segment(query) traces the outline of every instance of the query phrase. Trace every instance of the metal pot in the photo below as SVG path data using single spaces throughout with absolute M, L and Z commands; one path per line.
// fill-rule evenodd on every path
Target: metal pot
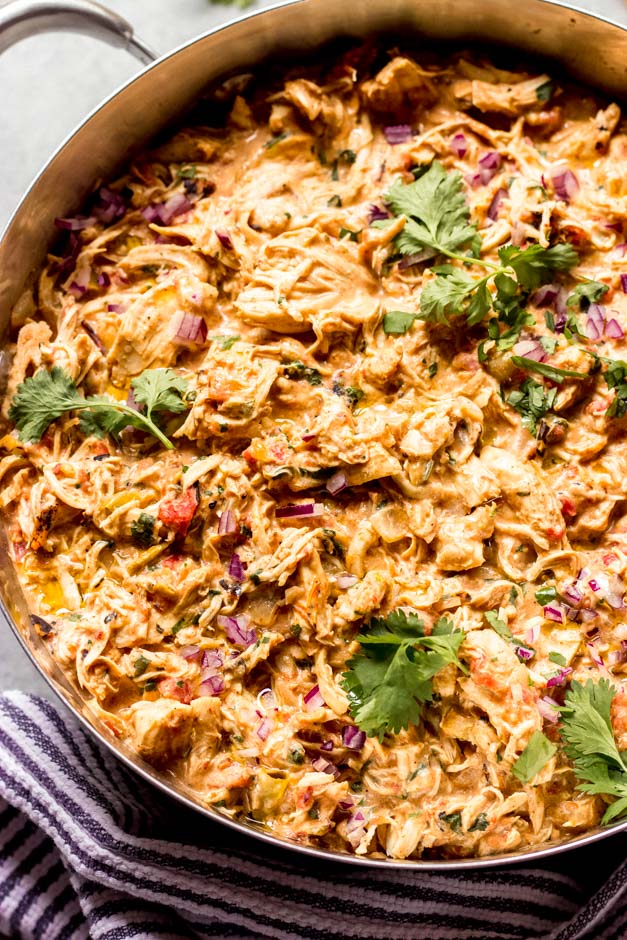
M 512 0 L 355 0 L 347 18 L 345 5 L 334 0 L 295 0 L 252 13 L 202 35 L 152 63 L 155 54 L 136 37 L 127 21 L 90 0 L 15 0 L 0 8 L 0 52 L 23 37 L 46 30 L 67 29 L 96 35 L 114 45 L 125 47 L 143 62 L 152 64 L 99 106 L 62 145 L 30 187 L 8 225 L 0 243 L 0 334 L 6 335 L 11 308 L 42 263 L 54 230 L 54 218 L 74 213 L 97 180 L 107 179 L 128 160 L 129 156 L 190 105 L 203 89 L 221 76 L 251 68 L 279 54 L 301 54 L 343 34 L 361 37 L 378 33 L 415 34 L 426 39 L 500 44 L 547 57 L 582 81 L 617 96 L 627 98 L 627 28 L 552 0 L 527 0 L 523 5 Z M 91 733 L 135 771 L 169 795 L 211 818 L 269 843 L 279 844 L 321 859 L 388 868 L 445 869 L 477 868 L 544 858 L 573 847 L 588 844 L 627 827 L 627 822 L 595 831 L 561 844 L 481 859 L 422 861 L 374 860 L 320 850 L 279 840 L 250 822 L 236 822 L 199 803 L 188 790 L 144 762 L 112 735 L 77 689 L 72 686 L 32 629 L 24 599 L 5 546 L 0 545 L 0 617 L 14 632 L 43 677 Z

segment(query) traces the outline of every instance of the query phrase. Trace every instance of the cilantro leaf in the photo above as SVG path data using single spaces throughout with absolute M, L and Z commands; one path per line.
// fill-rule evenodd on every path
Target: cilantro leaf
M 544 606 L 557 599 L 558 595 L 555 585 L 542 585 L 535 593 L 535 599 L 539 605 Z
M 598 357 L 607 367 L 605 371 L 604 376 L 608 388 L 614 390 L 615 396 L 606 412 L 609 417 L 623 417 L 627 411 L 627 363 L 622 360 L 614 360 L 603 357 Z
M 588 280 L 579 284 L 575 288 L 569 295 L 566 303 L 568 308 L 581 309 L 586 309 L 592 302 L 596 303 L 609 289 L 608 285 L 592 280 Z
M 104 396 L 83 397 L 69 374 L 55 365 L 50 371 L 41 370 L 18 386 L 9 410 L 9 418 L 17 426 L 21 440 L 38 441 L 52 422 L 64 414 L 76 411 L 80 416 L 80 426 L 83 433 L 100 437 L 106 432 L 118 438 L 123 428 L 130 425 L 154 436 L 169 450 L 174 447 L 152 419 L 152 411 L 166 411 L 179 412 L 187 409 L 182 397 L 187 388 L 187 383 L 171 369 L 145 370 L 132 384 L 137 402 L 146 406 L 145 415 L 123 402 Z
M 9 410 L 9 417 L 19 430 L 20 439 L 24 441 L 39 441 L 52 422 L 73 409 L 82 406 L 84 401 L 70 376 L 58 366 L 54 366 L 50 371 L 41 370 L 32 377 L 27 378 L 18 386 Z
M 616 691 L 608 680 L 602 679 L 596 683 L 590 680 L 583 684 L 573 681 L 565 697 L 565 703 L 561 710 L 562 719 L 560 733 L 565 744 L 565 752 L 573 762 L 575 774 L 582 781 L 577 787 L 584 792 L 617 797 L 616 801 L 609 806 L 602 820 L 604 824 L 627 813 L 627 765 L 624 752 L 619 751 L 613 734 L 610 715 L 610 707 Z
M 549 741 L 543 733 L 535 730 L 526 747 L 512 767 L 512 774 L 523 784 L 529 783 L 557 751 L 556 745 Z
M 514 642 L 514 637 L 506 623 L 500 619 L 495 611 L 487 611 L 484 615 L 486 620 L 499 636 L 509 642 Z
M 342 686 L 348 694 L 351 715 L 360 728 L 370 735 L 384 736 L 386 732 L 397 732 L 420 721 L 423 704 L 432 700 L 432 679 L 446 664 L 455 663 L 461 667 L 457 656 L 464 634 L 454 629 L 452 622 L 443 616 L 437 621 L 430 636 L 425 635 L 423 620 L 415 614 L 396 609 L 385 618 L 372 618 L 365 633 L 358 636 L 363 650 L 348 662 L 348 671 L 343 674 Z
M 524 249 L 511 245 L 504 246 L 497 251 L 502 264 L 513 269 L 521 287 L 526 290 L 534 290 L 547 281 L 554 271 L 567 271 L 579 261 L 578 255 L 572 245 L 567 243 L 555 245 L 549 248 L 544 248 L 538 244 L 534 244 Z
M 512 361 L 515 365 L 528 371 L 537 373 L 549 379 L 557 384 L 561 384 L 564 378 L 578 378 L 585 379 L 589 377 L 588 373 L 584 373 L 573 370 L 564 369 L 521 356 L 513 356 Z
M 405 335 L 409 330 L 418 316 L 414 313 L 396 310 L 387 312 L 384 315 L 382 323 L 384 332 L 388 335 Z
M 429 282 L 422 290 L 420 298 L 420 319 L 446 323 L 449 315 L 456 315 L 464 312 L 465 300 L 475 289 L 478 282 L 463 270 L 450 265 L 443 265 L 432 269 L 437 277 Z
M 384 200 L 396 215 L 406 214 L 408 220 L 404 228 L 395 241 L 396 249 L 403 254 L 413 254 L 426 249 L 431 249 L 438 253 L 450 255 L 469 247 L 476 254 L 478 247 L 478 237 L 475 224 L 470 224 L 470 211 L 465 197 L 461 173 L 455 172 L 447 173 L 439 161 L 434 160 L 429 169 L 410 184 L 403 184 L 400 180 L 394 181 Z
M 150 418 L 153 412 L 163 412 L 180 413 L 186 410 L 186 405 L 183 398 L 188 389 L 188 382 L 170 368 L 158 368 L 145 371 L 131 383 L 136 401 L 146 407 L 146 414 Z
M 529 377 L 523 383 L 520 389 L 510 393 L 505 401 L 522 416 L 522 424 L 532 435 L 536 436 L 538 423 L 553 407 L 557 393 L 557 389 L 546 390 L 543 386 Z

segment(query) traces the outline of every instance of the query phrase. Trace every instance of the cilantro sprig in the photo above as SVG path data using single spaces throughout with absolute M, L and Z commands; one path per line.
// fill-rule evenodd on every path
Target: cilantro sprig
M 438 620 L 429 636 L 425 635 L 424 623 L 418 615 L 397 609 L 384 618 L 371 618 L 366 631 L 358 636 L 362 650 L 348 662 L 348 671 L 343 674 L 342 685 L 348 695 L 351 715 L 358 726 L 370 736 L 376 735 L 382 738 L 386 732 L 397 732 L 419 722 L 422 714 L 422 705 L 432 700 L 433 690 L 432 678 L 450 662 L 465 670 L 457 656 L 464 634 L 454 628 L 453 623 L 444 616 Z
M 565 744 L 565 753 L 572 759 L 575 774 L 579 779 L 578 789 L 586 793 L 617 798 L 608 808 L 602 819 L 603 824 L 627 816 L 627 752 L 618 749 L 611 725 L 610 710 L 616 691 L 609 681 L 602 679 L 598 682 L 587 680 L 586 685 L 573 681 L 565 697 L 565 703 L 561 710 L 560 734 Z
M 533 436 L 537 434 L 539 422 L 552 410 L 557 394 L 557 388 L 547 390 L 543 386 L 528 377 L 520 388 L 511 392 L 505 401 L 521 415 L 521 423 Z
M 470 326 L 482 322 L 494 304 L 504 322 L 520 317 L 518 301 L 522 292 L 530 292 L 549 280 L 555 271 L 568 271 L 579 259 L 571 244 L 560 244 L 547 248 L 535 244 L 523 249 L 509 244 L 498 250 L 500 264 L 479 258 L 481 239 L 475 224 L 470 221 L 470 210 L 466 201 L 461 174 L 455 171 L 447 173 L 441 163 L 436 160 L 410 184 L 396 180 L 386 195 L 386 204 L 397 216 L 406 215 L 407 221 L 394 242 L 395 250 L 404 255 L 421 254 L 425 257 L 441 255 L 468 265 L 479 265 L 489 271 L 483 278 L 473 277 L 467 270 L 446 264 L 431 268 L 436 277 L 423 288 L 420 300 L 420 319 L 446 323 L 451 315 L 466 314 Z M 390 220 L 382 220 L 373 224 L 379 227 L 388 227 Z M 490 285 L 491 281 L 496 289 L 494 297 Z
M 10 405 L 9 418 L 16 425 L 21 441 L 39 441 L 51 423 L 67 413 L 76 412 L 80 415 L 80 429 L 85 434 L 101 438 L 107 432 L 117 439 L 125 427 L 132 426 L 152 435 L 167 449 L 173 449 L 173 445 L 156 423 L 163 414 L 184 412 L 187 407 L 184 397 L 188 389 L 187 381 L 169 368 L 147 370 L 132 381 L 131 386 L 136 402 L 143 410 L 139 411 L 127 404 L 106 396 L 83 396 L 69 374 L 55 365 L 50 371 L 42 369 L 19 385 Z

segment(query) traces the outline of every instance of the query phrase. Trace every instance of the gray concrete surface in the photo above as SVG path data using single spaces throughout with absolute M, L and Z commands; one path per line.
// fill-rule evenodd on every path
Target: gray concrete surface
M 47 157 L 82 118 L 106 96 L 138 71 L 141 66 L 127 54 L 80 35 L 47 34 L 26 40 L 0 56 L 0 181 L 0 231 L 5 224 L 24 191 Z M 212 3 L 208 0 L 102 0 L 110 7 L 132 22 L 138 35 L 161 54 L 194 36 L 240 14 L 237 6 Z M 14 639 L 0 627 L 0 689 L 16 688 L 50 694 Z M 626 0 L 580 0 L 576 5 L 622 22 L 627 22 Z M 271 5 L 272 0 L 256 0 L 255 8 Z

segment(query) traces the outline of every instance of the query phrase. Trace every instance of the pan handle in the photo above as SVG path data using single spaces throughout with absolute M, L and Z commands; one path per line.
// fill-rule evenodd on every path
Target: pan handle
M 0 53 L 22 39 L 41 32 L 63 30 L 79 32 L 94 36 L 114 46 L 127 49 L 145 65 L 157 59 L 157 54 L 134 35 L 133 27 L 123 17 L 92 0 L 13 0 L 0 6 Z

